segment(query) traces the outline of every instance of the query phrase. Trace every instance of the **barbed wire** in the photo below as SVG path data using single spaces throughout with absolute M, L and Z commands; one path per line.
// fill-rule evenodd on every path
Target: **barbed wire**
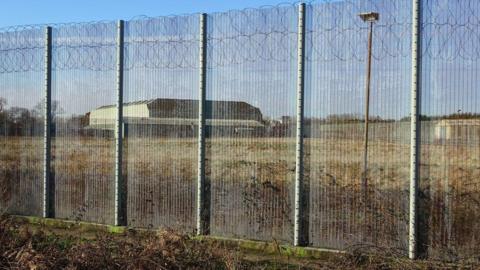
M 332 1 L 311 7 L 312 11 L 312 22 L 310 26 L 307 26 L 307 38 L 310 34 L 307 45 L 312 52 L 309 61 L 365 61 L 367 54 L 367 40 L 369 28 L 368 23 L 363 22 L 358 15 L 367 12 L 376 12 L 380 13 L 380 20 L 374 24 L 374 43 L 372 52 L 374 59 L 379 61 L 386 58 L 407 57 L 410 55 L 411 25 L 411 14 L 410 1 L 397 1 L 343 1 L 339 2 Z
M 125 69 L 146 68 L 154 69 L 165 68 L 169 69 L 182 68 L 198 68 L 199 38 L 199 15 L 186 15 L 184 16 L 150 18 L 146 17 L 132 20 L 126 22 L 125 31 Z
M 347 62 L 363 62 L 366 58 L 368 25 L 358 18 L 359 13 L 373 11 L 380 12 L 380 20 L 375 25 L 373 56 L 378 61 L 389 58 L 410 57 L 411 23 L 411 0 L 342 0 L 319 0 L 307 2 L 306 42 L 306 61 Z M 44 29 L 47 25 L 53 27 L 53 69 L 58 70 L 81 69 L 96 71 L 114 70 L 116 66 L 116 21 L 100 21 L 93 22 L 26 25 L 0 28 L 0 73 L 43 71 Z M 207 61 L 209 68 L 260 62 L 269 62 L 295 61 L 297 56 L 296 45 L 298 33 L 298 3 L 287 3 L 274 6 L 214 13 L 209 14 L 207 36 L 208 42 Z M 125 42 L 125 69 L 198 69 L 199 23 L 199 13 L 178 16 L 147 17 L 143 16 L 126 21 Z M 431 59 L 451 61 L 457 59 L 475 61 L 480 58 L 480 5 L 477 0 L 425 0 L 423 12 L 423 56 Z
M 24 72 L 31 71 L 41 71 L 44 65 L 42 63 L 43 59 L 44 43 L 41 29 L 29 28 L 22 31 L 0 32 L 0 73 Z
M 116 62 L 117 26 L 115 22 L 104 21 L 92 24 L 70 24 L 58 26 L 52 28 L 52 70 L 59 70 L 82 69 L 94 71 L 102 71 L 115 70 Z
M 470 0 L 426 0 L 424 5 L 423 24 L 423 32 L 424 56 L 433 59 L 437 59 L 451 61 L 458 59 L 469 61 L 476 61 L 480 59 L 480 1 Z

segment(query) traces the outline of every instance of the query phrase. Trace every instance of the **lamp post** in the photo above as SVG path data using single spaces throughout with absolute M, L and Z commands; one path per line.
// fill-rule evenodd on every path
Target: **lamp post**
M 368 163 L 368 142 L 369 120 L 369 114 L 370 92 L 371 71 L 372 59 L 372 49 L 373 29 L 373 24 L 379 20 L 379 13 L 373 12 L 363 13 L 359 14 L 359 16 L 364 22 L 369 23 L 368 51 L 367 70 L 366 78 L 365 101 L 365 115 L 364 138 L 364 150 L 363 165 L 362 186 L 365 198 L 367 197 L 367 191 L 368 183 L 367 179 Z

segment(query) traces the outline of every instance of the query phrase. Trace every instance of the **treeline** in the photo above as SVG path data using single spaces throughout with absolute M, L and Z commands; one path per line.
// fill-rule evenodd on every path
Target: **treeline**
M 31 109 L 14 106 L 7 109 L 7 100 L 0 96 L 0 136 L 43 136 L 44 114 L 44 103 L 42 100 Z M 89 123 L 87 116 L 80 116 L 78 117 L 72 117 L 61 124 L 76 125 L 80 127 L 84 126 Z M 52 120 L 54 120 L 58 114 L 62 113 L 63 111 L 60 107 L 57 101 L 52 101 Z M 52 132 L 55 133 L 55 128 L 52 126 Z
M 355 123 L 364 122 L 364 117 L 359 115 L 353 114 L 335 114 L 327 116 L 326 118 L 305 118 L 306 123 L 312 122 L 319 123 L 317 122 L 326 123 Z M 480 113 L 456 113 L 452 114 L 433 116 L 421 115 L 419 116 L 420 120 L 424 121 L 441 120 L 469 119 L 480 119 Z M 410 121 L 410 116 L 403 117 L 399 120 L 390 119 L 386 119 L 379 116 L 369 116 L 369 122 L 374 123 L 386 123 L 398 121 L 404 122 L 406 121 Z
M 310 118 L 306 117 L 305 119 L 305 123 L 308 124 L 313 124 L 318 123 L 322 124 L 337 123 L 362 123 L 366 120 L 365 119 L 363 115 L 355 114 L 331 114 L 324 118 Z M 369 116 L 369 122 L 374 123 L 384 123 L 393 122 L 396 120 L 392 119 L 385 119 L 379 116 L 371 116 L 373 115 Z
M 419 118 L 422 121 L 427 121 L 444 120 L 448 120 L 463 119 L 461 120 L 470 119 L 480 119 L 480 114 L 476 113 L 456 113 L 452 114 L 444 115 L 430 116 L 424 115 L 420 115 Z M 410 116 L 401 119 L 400 121 L 410 121 Z
M 14 107 L 7 109 L 1 107 L 0 116 L 0 135 L 7 136 L 30 136 L 41 135 L 42 131 L 43 119 L 40 114 L 34 110 L 29 110 L 24 108 L 18 107 Z

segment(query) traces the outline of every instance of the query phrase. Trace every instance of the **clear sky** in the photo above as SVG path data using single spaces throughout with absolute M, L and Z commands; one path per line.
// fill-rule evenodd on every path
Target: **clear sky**
M 191 13 L 223 11 L 233 9 L 242 9 L 250 7 L 257 7 L 265 5 L 275 5 L 284 2 L 293 2 L 295 1 L 275 0 L 177 0 L 64 0 L 3 0 L 0 12 L 0 27 L 15 25 L 70 22 L 77 22 L 101 20 L 128 19 L 140 15 L 154 16 Z
M 370 114 L 387 119 L 402 119 L 410 114 L 411 44 L 411 1 L 372 0 L 339 1 L 329 0 L 327 4 L 317 0 L 315 5 L 308 5 L 306 50 L 306 116 L 320 118 L 332 115 L 359 115 L 363 114 L 367 48 L 367 27 L 355 14 L 370 10 L 380 12 L 381 20 L 375 27 L 374 40 Z M 209 35 L 207 50 L 207 98 L 213 100 L 243 101 L 260 108 L 265 117 L 277 118 L 296 115 L 297 8 L 291 7 L 242 13 L 215 14 L 208 17 Z M 446 1 L 426 1 L 422 41 L 425 45 L 422 61 L 422 114 L 436 116 L 457 113 L 480 113 L 479 75 L 480 65 L 478 22 L 480 3 Z M 184 16 L 179 19 L 170 17 L 153 20 L 139 20 L 127 23 L 126 75 L 126 101 L 136 101 L 155 98 L 197 98 L 198 73 L 194 70 L 197 66 L 199 49 L 194 37 L 198 36 L 198 18 Z M 78 29 L 71 26 L 58 27 L 54 33 L 53 68 L 54 97 L 65 109 L 65 114 L 81 115 L 101 106 L 114 104 L 115 88 L 115 23 L 86 25 Z M 51 22 L 77 22 L 97 20 L 129 19 L 138 15 L 157 16 L 174 14 L 221 11 L 280 3 L 271 0 L 253 1 L 179 1 L 175 2 L 138 0 L 128 2 L 123 0 L 47 1 L 19 0 L 15 2 L 7 0 L 1 10 L 0 23 L 6 25 Z M 0 94 L 7 99 L 8 105 L 29 108 L 41 101 L 43 80 L 41 69 L 43 62 L 43 32 L 9 32 L 0 43 Z M 24 103 L 28 94 L 30 104 Z M 33 99 L 32 92 L 39 96 Z

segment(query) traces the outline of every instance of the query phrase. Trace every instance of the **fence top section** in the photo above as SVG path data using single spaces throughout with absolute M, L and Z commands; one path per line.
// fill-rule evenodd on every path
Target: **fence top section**
M 375 23 L 375 29 L 373 55 L 375 60 L 398 57 L 410 57 L 409 41 L 411 37 L 411 0 L 318 0 L 307 2 L 306 27 L 307 31 L 306 56 L 308 61 L 365 61 L 365 47 L 358 44 L 366 44 L 368 25 L 357 16 L 361 13 L 374 11 L 380 13 L 380 20 Z M 54 60 L 54 68 L 96 70 L 107 70 L 115 68 L 113 57 L 103 55 L 105 47 L 114 47 L 115 41 L 115 21 L 97 21 L 93 22 L 44 24 L 15 26 L 0 28 L 0 73 L 40 71 L 43 65 L 38 64 L 44 43 L 43 29 L 48 25 L 53 28 L 54 47 L 68 49 L 70 53 L 68 63 L 60 64 Z M 282 53 L 282 39 L 295 38 L 298 30 L 295 26 L 295 11 L 300 3 L 289 3 L 273 6 L 209 13 L 207 36 L 210 45 L 216 44 L 223 58 L 209 65 L 220 66 L 254 61 L 261 58 L 255 55 L 256 49 L 265 46 L 265 42 L 272 42 L 269 57 L 276 61 L 295 61 L 296 53 Z M 151 17 L 139 16 L 126 21 L 125 47 L 136 52 L 128 54 L 126 69 L 137 67 L 150 68 L 198 68 L 198 64 L 193 62 L 190 54 L 196 51 L 191 48 L 199 43 L 199 13 L 186 15 Z M 480 2 L 476 0 L 451 1 L 445 0 L 425 0 L 424 5 L 422 28 L 424 33 L 422 37 L 425 44 L 423 54 L 433 59 L 453 60 L 457 59 L 477 61 L 480 56 L 480 15 Z M 251 48 L 252 54 L 239 54 L 234 51 L 237 46 Z M 97 59 L 113 64 L 98 64 Z M 145 60 L 133 61 L 131 57 L 137 57 Z M 308 51 L 316 51 L 315 56 L 309 55 Z M 159 61 L 150 62 L 155 58 L 163 58 Z M 323 40 L 319 46 L 314 40 Z M 169 57 L 172 55 L 184 55 L 184 57 Z

